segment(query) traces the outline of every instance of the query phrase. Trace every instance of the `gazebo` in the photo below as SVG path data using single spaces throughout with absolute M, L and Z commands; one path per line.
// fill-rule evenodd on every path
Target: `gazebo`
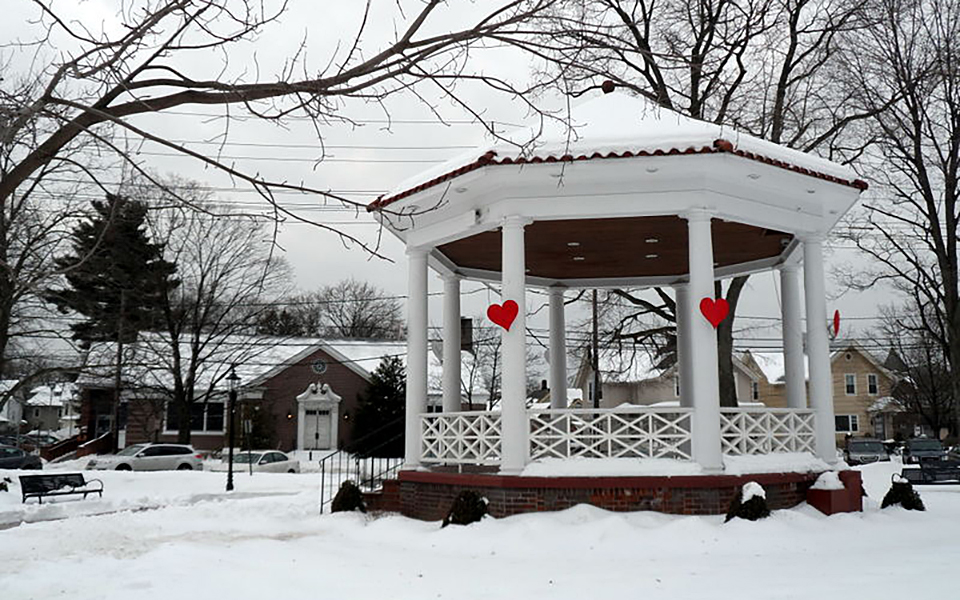
M 422 173 L 371 204 L 367 209 L 406 245 L 409 275 L 405 461 L 399 478 L 406 495 L 403 512 L 429 517 L 431 510 L 407 506 L 438 492 L 480 486 L 502 491 L 501 513 L 563 506 L 563 489 L 588 489 L 597 498 L 598 479 L 529 477 L 531 463 L 574 460 L 589 473 L 589 459 L 675 459 L 690 464 L 694 478 L 714 491 L 732 489 L 737 477 L 724 473 L 724 456 L 811 453 L 828 467 L 837 463 L 824 279 L 823 245 L 825 237 L 867 186 L 847 167 L 720 126 L 691 119 L 605 85 L 605 93 L 571 108 L 569 123 L 549 122 L 532 145 L 525 129 Z M 564 301 L 568 289 L 671 286 L 676 297 L 680 390 L 680 407 L 625 406 L 613 409 L 568 409 Z M 716 325 L 726 316 L 725 302 L 714 298 L 715 280 L 774 269 L 779 270 L 788 408 L 720 409 Z M 500 283 L 502 298 L 490 312 L 502 325 L 502 398 L 500 410 L 460 412 L 460 287 L 463 279 Z M 525 293 L 529 286 L 546 290 L 549 296 L 549 409 L 526 408 Z M 431 267 L 443 276 L 443 413 L 427 413 L 428 271 Z M 600 485 L 646 499 L 670 512 L 717 512 L 726 492 L 711 503 L 678 493 L 662 481 L 641 477 Z M 784 504 L 799 503 L 812 475 L 780 473 L 784 489 Z M 809 363 L 809 389 L 805 386 L 804 345 Z M 802 304 L 808 324 L 804 343 Z

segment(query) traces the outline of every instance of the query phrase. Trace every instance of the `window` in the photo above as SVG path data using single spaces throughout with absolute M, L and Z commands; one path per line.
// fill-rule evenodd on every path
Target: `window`
M 835 415 L 835 429 L 837 433 L 855 433 L 859 431 L 858 415 Z
M 195 403 L 190 406 L 190 429 L 194 432 L 224 432 L 224 405 L 220 403 Z M 172 403 L 167 403 L 165 431 L 179 431 L 179 412 Z
M 856 395 L 856 374 L 845 374 L 845 394 L 849 396 Z
M 751 396 L 752 400 L 756 401 L 760 399 L 759 386 L 759 382 L 755 381 L 751 381 Z
M 867 375 L 868 395 L 875 396 L 879 394 L 878 376 L 872 373 Z
M 680 395 L 680 380 L 679 376 L 674 376 L 674 385 L 675 397 L 679 397 Z

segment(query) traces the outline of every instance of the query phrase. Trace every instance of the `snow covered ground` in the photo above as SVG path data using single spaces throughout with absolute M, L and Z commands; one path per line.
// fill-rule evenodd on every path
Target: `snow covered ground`
M 105 498 L 72 499 L 21 509 L 18 488 L 0 494 L 0 512 L 8 517 L 8 528 L 0 531 L 0 599 L 162 599 L 216 596 L 235 599 L 296 598 L 374 599 L 485 598 L 670 598 L 805 599 L 919 597 L 953 597 L 960 554 L 960 486 L 920 487 L 927 513 L 877 508 L 899 463 L 863 467 L 868 494 L 865 513 L 825 517 L 809 506 L 778 512 L 763 522 L 722 522 L 722 517 L 680 517 L 649 513 L 616 514 L 583 505 L 560 513 L 526 515 L 440 530 L 438 523 L 424 523 L 397 516 L 374 518 L 355 514 L 317 515 L 317 475 L 256 474 L 237 478 L 237 492 L 226 498 L 222 473 L 100 473 L 106 485 Z M 12 526 L 13 514 L 29 520 L 54 519 Z

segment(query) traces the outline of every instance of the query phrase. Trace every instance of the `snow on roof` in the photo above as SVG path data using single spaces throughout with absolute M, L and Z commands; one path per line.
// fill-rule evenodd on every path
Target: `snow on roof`
M 270 372 L 319 347 L 321 340 L 314 338 L 275 338 L 259 336 L 232 336 L 215 344 L 205 353 L 203 362 L 198 370 L 196 381 L 197 388 L 216 387 L 229 372 L 231 365 L 236 364 L 236 373 L 244 386 L 255 385 Z M 125 345 L 123 376 L 125 384 L 144 389 L 171 389 L 173 358 L 169 341 L 159 334 L 141 335 L 137 343 Z M 94 387 L 112 387 L 115 367 L 116 344 L 112 342 L 93 343 L 87 354 L 85 367 L 78 380 L 79 385 Z M 182 358 L 190 356 L 189 344 L 184 342 L 180 344 Z
M 225 389 L 225 384 L 220 383 L 234 363 L 242 387 L 256 387 L 288 366 L 321 349 L 335 360 L 368 380 L 385 357 L 396 357 L 406 364 L 406 342 L 401 340 L 371 340 L 304 338 L 283 338 L 235 336 L 208 357 L 200 368 L 197 379 L 197 388 L 203 389 L 209 386 Z M 169 345 L 157 336 L 145 337 L 141 343 L 127 345 L 125 352 L 126 358 L 123 375 L 125 383 L 146 389 L 168 389 L 172 387 L 171 364 Z M 87 366 L 77 383 L 93 387 L 113 385 L 115 343 L 100 343 L 92 346 L 88 355 Z M 429 395 L 439 395 L 442 376 L 442 365 L 438 353 L 430 352 L 428 358 Z M 464 381 L 468 381 L 473 357 L 470 353 L 463 353 L 462 362 Z M 472 396 L 484 398 L 487 394 L 476 381 Z M 182 350 L 184 356 L 188 356 L 188 347 L 184 343 Z
M 660 106 L 642 97 L 624 92 L 615 92 L 596 96 L 572 106 L 569 117 L 570 128 L 565 120 L 549 119 L 542 123 L 516 129 L 502 135 L 507 140 L 483 144 L 405 180 L 367 208 L 372 210 L 487 165 L 583 160 L 599 158 L 628 158 L 647 155 L 729 152 L 813 176 L 865 189 L 866 184 L 858 180 L 855 172 L 848 167 L 740 132 L 730 127 L 697 120 Z
M 69 382 L 64 382 L 51 385 L 43 385 L 35 387 L 31 390 L 30 396 L 27 400 L 27 405 L 32 406 L 47 406 L 60 407 L 76 398 L 77 390 L 76 384 Z
M 867 412 L 875 413 L 880 412 L 905 412 L 905 409 L 897 399 L 891 396 L 886 396 L 878 399 L 867 409 Z

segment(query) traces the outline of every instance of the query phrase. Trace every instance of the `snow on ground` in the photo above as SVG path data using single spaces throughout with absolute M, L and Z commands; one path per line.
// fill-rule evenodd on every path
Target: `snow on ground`
M 868 497 L 865 513 L 825 517 L 808 505 L 777 512 L 765 521 L 722 523 L 723 517 L 683 517 L 649 513 L 611 513 L 583 505 L 558 513 L 524 515 L 447 529 L 394 515 L 377 518 L 355 514 L 317 515 L 316 475 L 258 475 L 237 479 L 237 493 L 225 499 L 220 473 L 102 473 L 107 489 L 104 499 L 68 500 L 55 504 L 67 519 L 18 525 L 0 532 L 0 596 L 5 600 L 65 598 L 79 599 L 171 599 L 216 595 L 233 599 L 298 598 L 378 599 L 481 598 L 696 598 L 821 599 L 950 596 L 960 558 L 960 486 L 919 487 L 928 511 L 923 514 L 877 507 L 899 462 L 862 467 Z M 162 508 L 85 517 L 81 506 L 133 504 L 136 498 L 152 500 Z M 18 493 L 12 502 L 0 491 L 3 511 L 20 502 Z

